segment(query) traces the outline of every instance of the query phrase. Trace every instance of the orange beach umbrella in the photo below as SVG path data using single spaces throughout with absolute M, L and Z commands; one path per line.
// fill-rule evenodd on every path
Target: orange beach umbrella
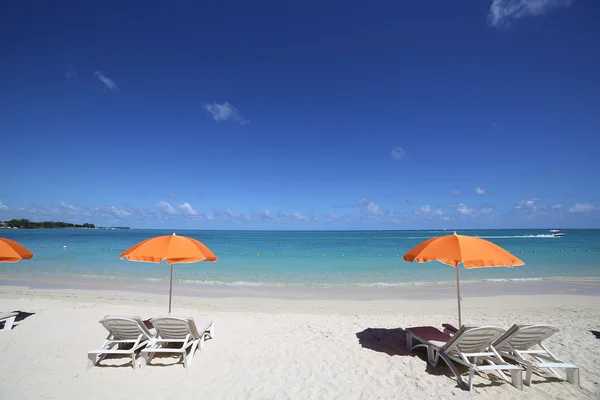
M 145 240 L 131 247 L 120 254 L 120 258 L 135 261 L 161 263 L 164 259 L 170 266 L 169 312 L 171 314 L 172 281 L 173 279 L 173 264 L 182 263 L 192 263 L 202 261 L 209 261 L 213 262 L 218 259 L 211 250 L 198 240 L 184 236 L 178 236 L 174 233 L 170 235 L 156 237 Z
M 22 245 L 12 240 L 4 238 L 0 238 L 0 262 L 17 262 L 23 259 L 31 259 L 34 255 Z
M 452 235 L 442 236 L 429 239 L 416 246 L 403 256 L 404 260 L 411 262 L 415 261 L 419 262 L 438 261 L 454 267 L 456 271 L 458 306 L 459 329 L 461 325 L 461 303 L 459 280 L 459 269 L 458 264 L 462 263 L 465 268 L 502 267 L 510 267 L 524 265 L 524 262 L 499 246 L 491 242 L 480 238 L 454 234 Z

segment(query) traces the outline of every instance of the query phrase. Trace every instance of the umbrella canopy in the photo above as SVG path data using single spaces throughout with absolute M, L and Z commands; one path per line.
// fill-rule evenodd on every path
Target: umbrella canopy
M 174 232 L 173 235 L 169 235 L 150 238 L 139 243 L 122 252 L 120 257 L 132 261 L 150 262 L 159 263 L 165 260 L 170 266 L 169 314 L 171 311 L 172 286 L 173 274 L 173 264 L 180 263 L 192 263 L 202 261 L 209 261 L 213 262 L 218 259 L 211 250 L 198 240 L 184 236 L 177 236 Z
M 416 246 L 404 255 L 403 260 L 411 262 L 415 261 L 420 262 L 438 261 L 456 268 L 459 326 L 461 326 L 461 319 L 459 273 L 458 264 L 462 263 L 465 268 L 506 267 L 510 268 L 517 266 L 524 265 L 524 262 L 499 246 L 491 242 L 480 238 L 454 234 L 452 235 L 442 236 L 429 239 Z
M 19 243 L 9 239 L 4 238 L 0 238 L 0 262 L 17 262 L 23 259 L 30 259 L 33 257 L 33 253 L 32 253 Z

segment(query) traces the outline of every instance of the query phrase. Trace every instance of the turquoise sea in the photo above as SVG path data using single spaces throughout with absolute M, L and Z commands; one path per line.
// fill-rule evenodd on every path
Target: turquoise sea
M 174 281 L 220 285 L 258 285 L 359 286 L 386 286 L 438 282 L 453 282 L 456 277 L 451 267 L 435 262 L 422 264 L 405 262 L 401 255 L 425 239 L 451 233 L 443 231 L 195 231 L 177 230 L 177 234 L 196 238 L 212 249 L 219 258 L 216 263 L 179 264 L 175 266 Z M 68 275 L 83 278 L 122 278 L 146 280 L 169 280 L 169 270 L 165 263 L 160 264 L 133 262 L 119 259 L 120 252 L 144 239 L 174 232 L 163 230 L 127 230 L 81 229 L 19 230 L 0 230 L 0 235 L 20 242 L 34 253 L 34 258 L 16 263 L 0 263 L 0 274 L 30 276 L 38 278 Z M 456 233 L 485 238 L 505 248 L 525 261 L 525 266 L 510 268 L 460 269 L 461 281 L 512 280 L 581 278 L 600 278 L 600 230 L 564 230 L 566 236 L 559 238 L 553 237 L 548 230 L 463 230 Z

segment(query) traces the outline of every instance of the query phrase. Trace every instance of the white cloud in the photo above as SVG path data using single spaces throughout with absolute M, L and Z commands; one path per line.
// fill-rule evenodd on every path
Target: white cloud
M 594 204 L 588 203 L 579 203 L 574 205 L 574 206 L 569 208 L 569 212 L 574 213 L 581 213 L 594 211 L 596 208 Z
M 178 205 L 178 208 L 182 211 L 184 215 L 189 216 L 197 216 L 198 214 L 196 210 L 194 210 L 190 204 L 186 202 L 182 203 L 184 204 Z
M 455 189 L 453 193 L 454 194 L 452 195 L 459 196 L 461 195 L 461 191 L 460 191 L 457 189 Z
M 159 201 L 156 205 L 156 207 L 161 213 L 169 215 L 173 215 L 177 213 L 174 207 L 169 203 L 164 201 Z
M 383 209 L 380 205 L 373 202 L 365 198 L 356 199 L 356 203 L 359 207 L 364 209 L 369 215 L 374 216 L 378 216 L 387 215 L 391 216 L 391 213 Z
M 518 210 L 529 210 L 534 212 L 537 208 L 536 202 L 538 201 L 537 197 L 532 199 L 526 199 L 518 201 L 515 205 L 514 208 Z
M 481 208 L 480 211 L 481 214 L 491 214 L 493 211 L 494 210 L 490 207 L 483 207 L 485 208 Z
M 227 101 L 221 104 L 214 102 L 211 104 L 203 103 L 203 108 L 210 114 L 215 121 L 221 121 L 232 120 L 244 125 L 251 122 L 240 115 L 239 111 Z
M 68 79 L 78 79 L 80 78 L 78 74 L 74 71 L 70 71 L 70 70 L 65 72 L 65 78 Z
M 553 9 L 570 7 L 572 0 L 493 0 L 488 13 L 488 23 L 493 26 L 504 26 L 509 25 L 511 21 L 525 17 L 540 16 Z
M 348 222 L 352 219 L 351 218 L 348 214 L 341 214 L 334 212 L 332 212 L 332 213 L 324 217 L 324 219 L 336 222 Z
M 405 156 L 405 152 L 403 149 L 403 148 L 395 146 L 391 151 L 391 156 L 396 160 L 402 160 Z
M 440 217 L 444 215 L 443 209 L 438 207 L 436 208 L 432 207 L 429 205 L 425 205 L 417 209 L 407 215 L 410 217 L 420 217 L 418 218 L 427 217 L 431 217 L 435 216 Z
M 380 205 L 377 204 L 372 202 L 369 202 L 366 207 L 368 213 L 374 215 L 379 216 L 384 214 L 383 210 L 381 209 Z
M 477 196 L 481 196 L 485 195 L 485 188 L 480 187 L 478 186 L 475 190 Z
M 460 203 L 456 208 L 457 213 L 463 215 L 473 215 L 475 214 L 475 210 L 473 208 L 469 208 L 468 206 L 463 203 Z
M 555 204 L 551 207 L 554 209 L 561 209 L 563 208 L 563 204 Z
M 276 215 L 278 219 L 283 220 L 288 220 L 307 221 L 311 219 L 311 216 L 297 212 L 285 212 L 281 211 L 276 214 Z M 269 212 L 269 216 L 271 215 Z
M 127 210 L 121 210 L 114 206 L 107 206 L 102 208 L 96 209 L 100 214 L 105 216 L 112 217 L 119 219 L 124 219 L 130 216 L 131 212 Z
M 107 88 L 113 91 L 117 91 L 119 89 L 118 88 L 115 82 L 111 79 L 106 76 L 100 71 L 97 71 L 94 73 L 98 80 L 102 82 Z
M 4 210 L 8 209 L 8 205 L 7 207 L 1 200 L 0 203 L 0 210 Z

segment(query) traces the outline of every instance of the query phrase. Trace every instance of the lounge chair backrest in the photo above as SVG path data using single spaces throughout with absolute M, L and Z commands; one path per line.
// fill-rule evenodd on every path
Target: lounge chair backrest
M 156 328 L 159 337 L 163 339 L 184 339 L 189 333 L 195 339 L 201 338 L 198 332 L 194 321 L 192 318 L 168 316 L 161 316 L 163 317 L 158 317 L 151 320 L 152 325 Z
M 556 326 L 543 324 L 537 325 L 517 325 L 515 324 L 503 335 L 495 341 L 494 346 L 497 350 L 502 350 L 509 347 L 509 345 L 516 350 L 526 350 L 531 348 L 559 331 L 559 330 Z
M 450 354 L 467 353 L 476 353 L 485 352 L 493 342 L 505 332 L 505 330 L 499 327 L 492 326 L 472 327 L 462 326 L 441 349 Z
M 148 340 L 153 336 L 146 327 L 140 317 L 105 316 L 100 322 L 117 340 L 135 340 L 140 334 L 144 334 Z

